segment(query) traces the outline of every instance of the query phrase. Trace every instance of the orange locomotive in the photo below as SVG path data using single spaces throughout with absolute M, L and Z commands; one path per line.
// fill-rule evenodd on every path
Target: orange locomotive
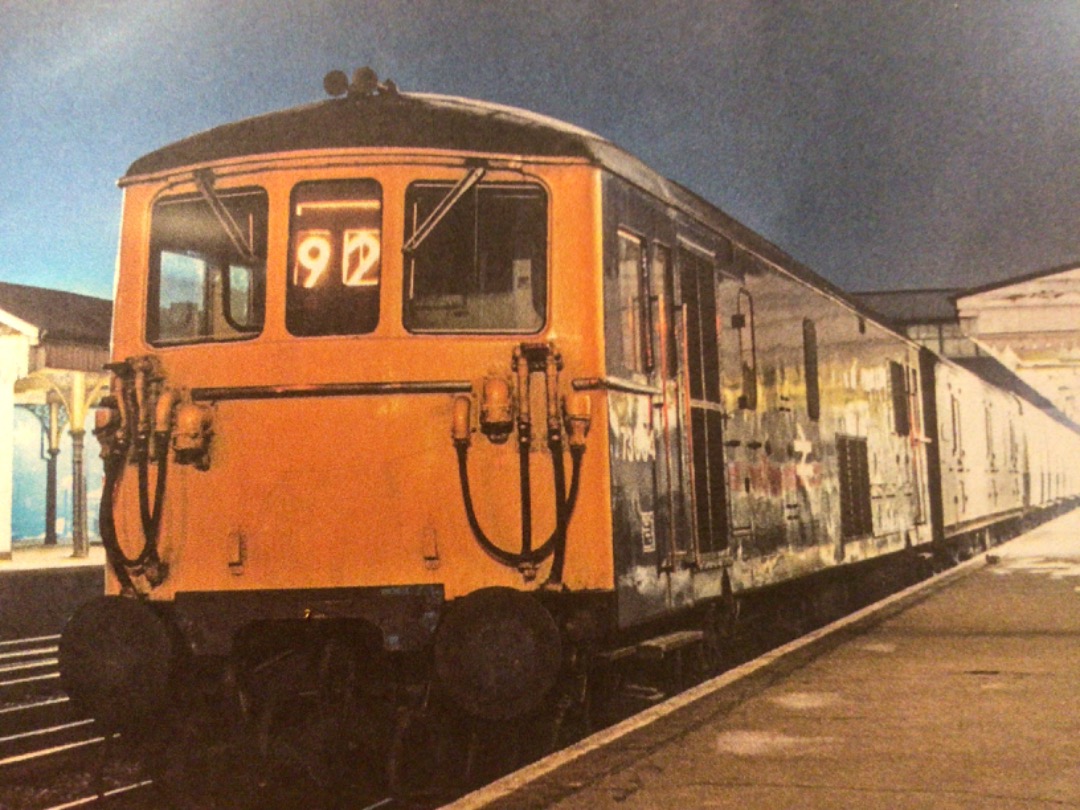
M 834 582 L 831 573 L 931 546 L 941 507 L 928 484 L 925 354 L 750 231 L 594 134 L 522 111 L 454 98 L 406 94 L 360 70 L 350 85 L 342 73 L 327 76 L 328 101 L 225 125 L 137 159 L 126 176 L 113 343 L 114 393 L 98 424 L 107 472 L 101 526 L 108 559 L 108 596 L 79 610 L 63 634 L 63 676 L 69 691 L 98 717 L 127 729 L 148 723 L 182 698 L 191 672 L 212 673 L 239 698 L 240 713 L 264 731 L 311 689 L 397 710 L 423 711 L 435 696 L 455 711 L 492 721 L 567 711 L 596 667 L 651 639 L 661 651 L 692 643 L 715 651 L 741 597 L 789 582 Z M 409 737 L 398 713 L 396 740 Z

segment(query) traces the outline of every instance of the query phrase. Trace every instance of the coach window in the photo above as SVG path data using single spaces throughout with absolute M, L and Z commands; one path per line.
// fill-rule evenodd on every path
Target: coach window
M 904 366 L 895 361 L 889 361 L 890 383 L 890 388 L 893 407 L 894 423 L 894 432 L 899 435 L 906 436 L 911 434 L 911 423 L 908 394 L 906 386 L 906 374 Z
M 837 435 L 836 442 L 840 502 L 841 536 L 843 540 L 848 540 L 873 534 L 873 513 L 869 461 L 868 442 L 865 437 Z
M 414 182 L 406 191 L 404 324 L 413 332 L 534 333 L 541 329 L 546 319 L 547 283 L 547 197 L 542 187 L 532 184 L 505 184 Z
M 952 451 L 954 455 L 963 455 L 961 417 L 960 403 L 958 399 L 955 395 L 950 395 L 951 435 L 952 433 Z
M 674 299 L 671 250 L 667 246 L 654 243 L 652 259 L 650 266 L 650 299 L 656 301 L 655 314 L 655 322 L 650 330 L 659 336 L 659 343 L 653 364 L 660 367 L 666 377 L 671 377 L 677 368 L 677 345 L 672 332 L 676 320 Z M 648 310 L 651 314 L 654 310 L 651 306 Z M 658 298 L 653 299 L 660 290 Z
M 286 303 L 286 327 L 295 336 L 355 335 L 373 332 L 378 322 L 381 257 L 381 186 L 374 180 L 358 179 L 302 183 L 295 187 L 291 196 L 289 261 Z
M 646 372 L 648 346 L 646 342 L 651 337 L 645 323 L 646 305 L 643 295 L 644 246 L 641 239 L 625 231 L 618 231 L 618 245 L 617 312 L 621 350 L 619 355 L 623 368 L 630 372 Z
M 267 195 L 262 189 L 212 190 L 208 186 L 202 194 L 163 198 L 154 204 L 151 218 L 149 282 L 150 302 L 147 314 L 147 340 L 154 346 L 198 342 L 237 340 L 257 336 L 263 329 L 267 232 Z
M 913 368 L 908 368 L 908 399 L 910 415 L 911 429 L 915 435 L 920 436 L 923 434 L 923 418 L 920 400 L 920 386 L 918 372 Z
M 810 419 L 816 421 L 820 419 L 820 396 L 818 350 L 815 322 L 810 319 L 804 319 L 802 328 L 803 334 L 803 351 L 807 414 Z
M 732 317 L 732 326 L 737 330 L 741 370 L 742 392 L 738 402 L 740 409 L 757 410 L 756 336 L 755 331 L 753 301 L 749 291 L 740 288 L 737 299 L 737 311 Z
M 1008 422 L 1008 462 L 1010 472 L 1017 472 L 1019 469 L 1019 444 L 1017 438 L 1016 427 L 1011 416 Z
M 726 549 L 728 542 L 726 471 L 723 442 L 725 416 L 721 402 L 721 380 L 718 337 L 717 284 L 714 259 L 682 247 L 678 252 L 677 261 L 682 312 L 682 330 L 687 361 L 685 371 L 689 396 L 689 438 L 692 449 L 690 469 L 697 549 L 700 554 L 709 554 Z

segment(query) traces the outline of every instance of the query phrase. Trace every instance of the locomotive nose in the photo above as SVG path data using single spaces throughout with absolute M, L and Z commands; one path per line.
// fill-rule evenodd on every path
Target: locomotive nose
M 61 683 L 76 707 L 109 729 L 131 734 L 144 730 L 158 718 L 167 698 L 167 689 L 174 653 L 172 636 L 164 620 L 145 602 L 125 597 L 101 597 L 80 605 L 62 631 L 59 652 Z

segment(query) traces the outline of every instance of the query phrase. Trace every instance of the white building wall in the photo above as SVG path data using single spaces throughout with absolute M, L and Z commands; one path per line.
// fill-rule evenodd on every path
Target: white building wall
M 956 304 L 964 332 L 1074 421 L 1080 424 L 1080 266 L 957 298 Z
M 18 333 L 0 335 L 0 427 L 0 461 L 0 559 L 10 558 L 12 546 L 12 509 L 14 466 L 14 389 L 16 381 L 28 372 L 28 365 L 30 342 L 26 336 Z

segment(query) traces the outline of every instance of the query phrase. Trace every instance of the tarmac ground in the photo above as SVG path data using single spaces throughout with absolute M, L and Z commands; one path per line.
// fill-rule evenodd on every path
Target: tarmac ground
M 1076 509 L 953 569 L 701 685 L 632 720 L 602 732 L 457 801 L 452 808 L 696 808 L 992 808 L 1080 807 L 1080 509 Z

